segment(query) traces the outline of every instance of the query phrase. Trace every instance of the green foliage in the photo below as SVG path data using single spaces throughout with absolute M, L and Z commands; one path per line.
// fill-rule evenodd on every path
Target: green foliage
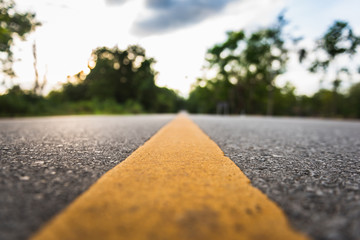
M 68 82 L 64 84 L 60 90 L 50 92 L 48 96 L 44 97 L 34 94 L 34 91 L 22 91 L 19 86 L 15 86 L 4 95 L 0 95 L 0 115 L 4 116 L 33 115 L 85 114 L 133 114 L 147 112 L 156 112 L 160 113 L 177 112 L 184 107 L 184 100 L 174 91 L 169 89 L 156 86 L 155 81 L 156 72 L 153 69 L 154 59 L 146 57 L 144 49 L 138 46 L 130 46 L 124 51 L 117 48 L 108 48 L 104 47 L 94 50 L 89 63 L 90 72 L 87 76 L 84 72 L 80 72 L 74 76 L 70 77 Z
M 10 116 L 37 115 L 38 112 L 46 111 L 46 103 L 43 97 L 35 95 L 30 91 L 24 91 L 18 86 L 16 85 L 9 89 L 6 95 L 0 95 L 0 116 Z
M 346 104 L 347 106 L 347 115 L 354 118 L 360 118 L 360 83 L 356 83 L 358 84 L 355 84 L 350 88 L 349 93 L 348 100 Z
M 274 91 L 274 103 L 275 101 L 274 115 L 298 115 L 298 107 L 297 98 L 295 94 L 295 87 L 293 86 L 289 83 L 288 83 L 282 88 L 275 88 Z
M 100 100 L 96 99 L 75 101 L 63 101 L 64 98 L 61 96 L 62 92 L 53 92 L 47 98 L 33 94 L 31 91 L 23 91 L 19 86 L 15 86 L 8 90 L 7 94 L 0 95 L 0 116 L 25 116 L 48 115 L 89 114 L 135 114 L 144 112 L 143 107 L 135 101 L 129 100 L 122 104 L 117 103 L 115 100 L 111 99 Z
M 193 113 L 197 109 L 202 112 L 215 112 L 217 107 L 218 103 L 227 103 L 231 113 L 251 113 L 272 114 L 274 102 L 274 81 L 276 77 L 284 72 L 287 60 L 287 52 L 282 35 L 282 29 L 287 24 L 283 16 L 279 16 L 278 21 L 271 27 L 259 30 L 247 35 L 244 31 L 232 32 L 227 33 L 227 39 L 222 43 L 216 45 L 208 50 L 207 59 L 209 64 L 209 68 L 217 71 L 217 78 L 208 81 L 205 79 L 200 81 L 206 82 L 206 87 L 195 86 L 193 91 L 190 95 L 188 107 Z M 205 100 L 209 95 L 212 99 Z M 204 107 L 207 102 L 210 106 Z
M 340 74 L 352 77 L 356 73 L 347 65 L 336 67 L 336 78 L 332 80 L 333 89 L 321 89 L 312 96 L 296 96 L 295 87 L 288 83 L 282 88 L 275 85 L 276 78 L 286 71 L 288 55 L 282 30 L 287 23 L 281 15 L 273 26 L 249 33 L 242 31 L 232 31 L 227 33 L 227 39 L 209 49 L 206 56 L 208 70 L 216 71 L 216 76 L 211 79 L 200 79 L 193 85 L 187 101 L 180 97 L 177 92 L 167 88 L 158 87 L 155 82 L 157 72 L 152 68 L 156 60 L 147 57 L 144 49 L 136 45 L 124 49 L 102 47 L 94 50 L 89 61 L 89 75 L 82 72 L 70 77 L 60 90 L 51 92 L 45 97 L 36 94 L 36 91 L 26 91 L 15 85 L 0 97 L 0 116 L 19 116 L 73 114 L 124 114 L 177 112 L 185 107 L 191 113 L 271 114 L 278 115 L 360 118 L 360 83 L 352 85 L 346 92 L 340 88 L 344 79 L 340 78 Z M 317 59 L 311 63 L 310 71 L 327 73 L 336 62 L 337 56 L 352 56 L 357 53 L 357 48 L 360 44 L 360 38 L 354 35 L 350 26 L 345 22 L 336 21 L 318 42 L 316 50 L 325 54 L 326 58 Z M 21 38 L 39 24 L 34 21 L 34 15 L 18 15 L 12 11 L 14 7 L 13 2 L 0 0 L 1 11 L 0 42 L 0 51 L 5 52 L 11 61 L 12 38 L 18 34 Z M 19 26 L 14 25 L 10 28 L 3 22 L 12 18 L 29 22 L 23 23 L 19 20 Z M 300 49 L 299 61 L 303 61 L 309 55 L 305 49 Z
M 223 84 L 229 84 L 229 82 L 212 80 L 214 81 L 208 81 L 204 87 L 202 87 L 198 84 L 194 85 L 194 89 L 190 93 L 187 103 L 187 110 L 192 113 L 216 113 L 217 104 L 219 101 L 223 101 L 227 99 L 226 86 L 223 86 Z M 201 81 L 201 79 L 198 80 Z
M 342 111 L 338 102 L 343 101 L 340 98 L 339 91 L 341 83 L 346 80 L 341 78 L 341 73 L 345 73 L 349 80 L 356 72 L 356 70 L 348 68 L 348 63 L 345 65 L 344 57 L 347 57 L 349 61 L 353 55 L 357 53 L 357 49 L 360 44 L 360 37 L 354 34 L 351 27 L 347 22 L 341 21 L 335 21 L 329 28 L 323 36 L 318 40 L 316 48 L 314 51 L 321 55 L 321 59 L 317 58 L 312 62 L 309 71 L 314 73 L 317 72 L 322 72 L 326 75 L 329 71 L 334 72 L 335 78 L 331 80 L 333 91 L 328 91 L 325 95 L 325 92 L 321 92 L 324 98 L 326 94 L 327 101 L 333 106 L 324 107 L 328 111 L 328 115 L 336 116 L 340 115 Z M 340 62 L 336 60 L 341 56 L 343 57 Z
M 11 48 L 13 46 L 14 40 L 17 37 L 23 40 L 25 39 L 27 33 L 29 33 L 41 24 L 35 20 L 35 14 L 30 12 L 22 13 L 17 12 L 14 1 L 10 0 L 0 0 L 0 52 L 5 53 L 5 56 L 0 59 L 2 66 L 2 71 L 8 75 L 14 75 L 12 68 L 13 56 Z
M 341 21 L 335 21 L 334 23 L 328 30 L 320 41 L 319 47 L 324 49 L 331 59 L 335 58 L 337 55 L 345 53 L 352 55 L 356 53 L 356 49 L 360 42 L 359 37 L 355 36 L 351 28 L 347 22 Z M 344 47 L 348 44 L 345 43 L 349 43 L 349 47 Z
M 156 72 L 153 69 L 154 59 L 146 57 L 144 49 L 139 46 L 134 45 L 129 47 L 123 51 L 117 48 L 110 48 L 104 47 L 94 50 L 89 63 L 90 73 L 87 75 L 81 72 L 72 77 L 76 83 L 69 82 L 64 85 L 61 93 L 50 93 L 50 97 L 57 98 L 62 101 L 79 101 L 96 99 L 98 101 L 106 101 L 110 99 L 121 105 L 125 105 L 131 102 L 138 104 L 137 111 L 156 112 L 175 112 L 179 110 L 179 103 L 181 100 L 175 92 L 166 88 L 160 88 L 156 86 L 155 81 Z
M 309 69 L 312 72 L 327 71 L 330 65 L 334 60 L 337 57 L 341 55 L 346 55 L 351 56 L 355 54 L 360 43 L 360 36 L 355 36 L 351 27 L 347 22 L 341 21 L 336 21 L 329 28 L 323 36 L 318 40 L 317 45 L 315 51 L 325 53 L 323 59 L 315 59 L 312 63 Z M 346 67 L 338 68 L 339 71 L 349 71 Z
M 352 86 L 348 93 L 340 92 L 341 83 L 345 80 L 340 78 L 340 73 L 344 73 L 351 77 L 355 74 L 346 65 L 337 67 L 337 77 L 332 81 L 333 89 L 321 89 L 312 96 L 296 96 L 294 87 L 288 83 L 282 88 L 277 87 L 274 82 L 277 76 L 285 72 L 288 58 L 288 49 L 286 49 L 282 29 L 287 23 L 281 14 L 275 25 L 247 34 L 243 31 L 227 32 L 227 38 L 223 43 L 217 44 L 208 50 L 206 58 L 209 69 L 217 71 L 216 79 L 199 79 L 192 89 L 187 104 L 188 111 L 195 113 L 219 113 L 218 108 L 226 103 L 231 113 L 262 114 L 328 117 L 345 117 L 360 118 L 360 83 Z M 336 21 L 318 42 L 316 51 L 322 51 L 327 57 L 321 60 L 317 59 L 312 63 L 310 71 L 322 71 L 326 73 L 329 69 L 329 65 L 334 63 L 334 59 L 341 55 L 351 56 L 356 54 L 359 38 L 353 34 L 351 27 L 346 22 Z M 299 54 L 299 60 L 303 61 L 309 55 L 305 49 L 300 49 Z

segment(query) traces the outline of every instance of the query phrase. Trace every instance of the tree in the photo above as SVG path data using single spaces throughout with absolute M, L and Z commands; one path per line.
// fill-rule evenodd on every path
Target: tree
M 274 107 L 274 91 L 275 87 L 274 82 L 277 76 L 285 72 L 286 64 L 288 59 L 287 54 L 287 50 L 284 46 L 284 42 L 282 34 L 282 29 L 287 23 L 283 16 L 280 15 L 276 24 L 270 28 L 261 30 L 252 34 L 248 40 L 246 49 L 244 51 L 244 61 L 247 66 L 248 75 L 265 83 L 268 92 L 267 103 L 267 115 L 272 115 Z
M 124 52 L 116 47 L 111 49 L 105 47 L 99 48 L 93 51 L 89 66 L 91 69 L 90 73 L 85 78 L 84 83 L 88 89 L 88 98 L 97 98 L 101 100 L 111 98 L 120 103 L 123 103 L 130 99 L 138 102 L 146 109 L 152 109 L 153 105 L 153 101 L 156 97 L 156 92 L 157 88 L 155 84 L 155 77 L 156 73 L 151 66 L 156 61 L 152 58 L 147 58 L 145 54 L 145 50 L 139 46 L 133 45 L 135 46 L 129 46 Z
M 165 88 L 159 88 L 155 83 L 156 71 L 153 69 L 154 59 L 146 57 L 145 49 L 137 45 L 132 45 L 125 50 L 121 50 L 116 47 L 112 48 L 102 47 L 95 49 L 92 54 L 88 65 L 90 69 L 90 73 L 86 75 L 83 71 L 71 77 L 69 75 L 69 80 L 63 87 L 61 92 L 51 92 L 52 98 L 62 101 L 76 102 L 94 100 L 98 102 L 112 102 L 119 105 L 127 105 L 131 104 L 140 105 L 142 109 L 148 112 L 175 112 L 179 110 L 182 100 L 175 91 Z
M 218 101 L 228 101 L 234 113 L 245 112 L 253 113 L 258 112 L 261 107 L 264 95 L 267 91 L 266 104 L 266 112 L 269 116 L 273 114 L 274 96 L 273 92 L 275 87 L 274 84 L 276 77 L 284 72 L 287 60 L 287 50 L 284 46 L 284 42 L 282 34 L 282 30 L 287 22 L 281 14 L 277 22 L 273 26 L 256 31 L 247 36 L 244 31 L 228 32 L 228 36 L 226 41 L 208 50 L 207 60 L 209 64 L 209 68 L 217 70 L 217 80 L 224 82 L 223 96 Z
M 349 78 L 356 73 L 356 69 L 351 69 L 349 66 L 349 62 L 352 56 L 357 53 L 357 49 L 360 44 L 360 37 L 355 35 L 352 29 L 348 23 L 343 21 L 335 21 L 317 42 L 316 47 L 314 51 L 317 56 L 312 62 L 309 71 L 314 73 L 317 72 L 322 72 L 326 76 L 330 70 L 334 73 L 335 78 L 331 79 L 333 88 L 332 99 L 332 108 L 330 112 L 334 115 L 338 114 L 338 108 L 337 104 L 338 100 L 338 91 L 344 79 L 340 76 L 346 74 Z
M 12 47 L 14 43 L 14 39 L 17 38 L 24 40 L 27 34 L 35 30 L 36 27 L 41 24 L 35 20 L 35 14 L 30 12 L 21 13 L 17 12 L 14 1 L 10 0 L 0 0 L 0 52 L 3 53 L 0 58 L 1 65 L 1 69 L 6 75 L 11 76 L 15 75 L 12 69 L 13 57 Z

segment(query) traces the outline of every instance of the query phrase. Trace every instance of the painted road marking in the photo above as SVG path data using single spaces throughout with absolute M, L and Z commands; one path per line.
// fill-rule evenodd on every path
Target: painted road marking
M 291 229 L 281 209 L 256 188 L 252 187 L 249 180 L 229 158 L 225 157 L 221 149 L 190 120 L 184 115 L 179 115 L 124 161 L 108 172 L 42 229 L 31 238 L 35 240 L 68 239 L 134 239 L 138 240 L 149 239 L 170 240 L 185 239 L 232 239 L 236 240 L 243 239 L 272 239 L 277 240 L 308 239 L 306 236 Z

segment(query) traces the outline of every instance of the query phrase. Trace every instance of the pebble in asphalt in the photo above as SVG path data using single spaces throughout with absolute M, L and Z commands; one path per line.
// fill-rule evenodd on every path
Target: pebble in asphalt
M 306 233 L 314 239 L 321 240 L 360 240 L 360 122 L 335 121 L 310 119 L 271 118 L 251 117 L 192 116 L 191 118 L 217 143 L 228 157 L 233 160 L 250 179 L 253 185 L 263 191 L 283 209 L 294 227 Z
M 150 116 L 108 116 L 58 117 L 11 119 L 0 119 L 0 240 L 26 239 L 44 223 L 66 206 L 107 171 L 112 168 L 128 156 L 148 139 L 159 129 L 174 117 L 173 115 Z

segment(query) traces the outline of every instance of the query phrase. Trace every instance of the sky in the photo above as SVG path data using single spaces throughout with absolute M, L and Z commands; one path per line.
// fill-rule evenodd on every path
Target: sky
M 356 34 L 360 34 L 360 19 L 357 15 L 357 9 L 360 9 L 360 1 L 356 0 L 197 0 L 59 0 L 37 0 L 33 1 L 23 0 L 15 0 L 18 10 L 35 12 L 37 20 L 43 24 L 29 35 L 26 41 L 16 41 L 13 51 L 19 60 L 13 65 L 17 76 L 13 81 L 28 89 L 32 87 L 35 79 L 33 61 L 32 45 L 36 41 L 37 49 L 38 68 L 41 80 L 45 74 L 48 81 L 44 92 L 60 88 L 61 84 L 67 81 L 67 77 L 82 71 L 89 73 L 88 63 L 93 49 L 104 46 L 111 47 L 117 46 L 121 49 L 126 49 L 128 45 L 138 44 L 146 49 L 146 56 L 156 58 L 155 70 L 159 73 L 156 80 L 157 85 L 171 88 L 179 91 L 183 96 L 187 96 L 193 83 L 200 77 L 212 77 L 203 69 L 206 50 L 225 40 L 227 31 L 236 31 L 242 29 L 249 33 L 263 27 L 271 25 L 282 10 L 286 9 L 285 17 L 291 22 L 287 27 L 293 34 L 304 37 L 302 45 L 309 46 L 324 33 L 334 20 L 341 20 L 348 21 Z M 306 67 L 298 64 L 295 57 L 291 57 L 289 62 L 288 71 L 275 81 L 279 86 L 284 85 L 286 81 L 290 81 L 297 89 L 298 94 L 312 94 L 318 89 L 320 76 L 307 73 Z

